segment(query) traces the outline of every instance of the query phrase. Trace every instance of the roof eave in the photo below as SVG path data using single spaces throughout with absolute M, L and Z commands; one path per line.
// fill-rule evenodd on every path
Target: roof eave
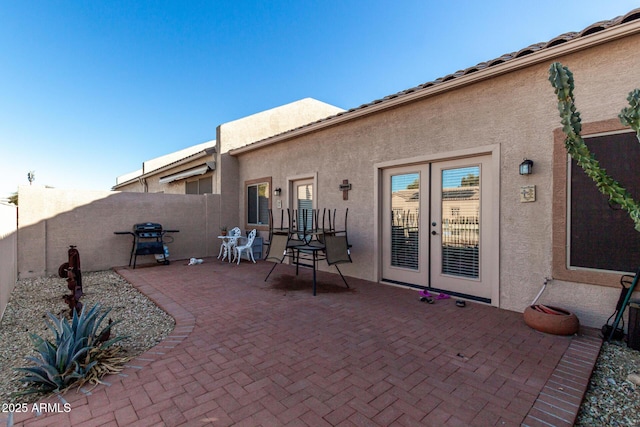
M 213 153 L 210 149 L 206 149 L 199 152 L 161 167 L 137 176 L 136 177 L 122 183 L 114 185 L 111 190 L 116 190 L 121 187 L 129 185 L 137 182 L 141 179 L 145 179 L 149 177 L 163 172 L 204 157 L 211 155 L 216 152 L 214 149 Z
M 489 67 L 436 84 L 426 88 L 418 88 L 413 92 L 405 94 L 399 94 L 393 98 L 374 101 L 373 105 L 369 105 L 342 113 L 322 121 L 313 123 L 306 126 L 229 151 L 230 155 L 235 156 L 259 149 L 274 144 L 369 115 L 465 86 L 505 74 L 559 57 L 629 36 L 640 32 L 640 21 L 637 20 L 615 26 L 587 36 L 574 39 L 562 44 L 537 51 L 527 55 L 509 60 L 498 65 Z

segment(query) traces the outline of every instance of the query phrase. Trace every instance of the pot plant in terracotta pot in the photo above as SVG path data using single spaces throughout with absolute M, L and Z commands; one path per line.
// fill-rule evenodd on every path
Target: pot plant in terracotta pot
M 222 236 L 226 236 L 228 231 L 228 229 L 226 225 L 222 225 L 224 226 L 220 226 L 220 231 Z
M 580 134 L 582 128 L 580 114 L 576 109 L 573 92 L 574 86 L 573 75 L 569 69 L 556 61 L 549 69 L 549 80 L 555 91 L 558 101 L 558 107 L 563 127 L 563 131 L 566 136 L 564 143 L 567 152 L 594 182 L 600 192 L 609 197 L 609 203 L 617 205 L 628 213 L 633 222 L 636 230 L 640 232 L 640 205 L 623 186 L 609 175 L 601 166 L 587 146 Z M 526 308 L 523 314 L 525 323 L 535 329 L 545 332 L 562 335 L 570 335 L 578 332 L 579 322 L 576 316 L 569 311 L 561 308 L 535 303 L 545 289 L 548 279 L 546 279 L 542 289 L 532 304 Z M 635 131 L 640 142 L 640 89 L 634 89 L 627 98 L 630 106 L 622 110 L 618 117 L 623 125 L 628 126 Z

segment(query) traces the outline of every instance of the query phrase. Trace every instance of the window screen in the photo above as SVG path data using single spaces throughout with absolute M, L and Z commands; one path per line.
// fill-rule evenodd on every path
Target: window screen
M 634 225 L 627 212 L 609 204 L 608 197 L 599 192 L 595 184 L 572 159 L 571 165 L 570 180 L 571 199 L 568 205 L 570 210 L 569 255 L 569 263 L 571 267 L 580 267 L 623 272 L 634 272 L 640 264 L 640 233 L 634 229 Z M 634 133 L 617 134 L 585 138 L 585 142 L 607 173 L 619 182 L 631 193 L 636 200 L 640 199 L 640 173 L 638 169 L 640 162 L 640 145 Z
M 198 194 L 198 185 L 197 181 L 193 181 L 191 182 L 187 182 L 186 185 L 186 194 Z
M 418 262 L 419 258 L 419 216 L 420 194 L 420 173 L 408 173 L 410 174 L 395 175 L 391 177 L 391 186 L 392 190 L 391 201 L 391 266 L 415 270 L 419 268 Z
M 209 175 L 209 177 L 202 178 L 195 181 L 191 181 L 186 183 L 186 194 L 201 194 L 212 193 L 212 179 Z
M 258 184 L 247 186 L 247 223 L 253 225 L 268 224 L 269 202 L 269 187 L 268 183 L 262 183 Z
M 441 179 L 442 185 L 442 261 L 441 270 L 443 274 L 473 278 L 479 278 L 480 253 L 479 249 L 480 229 L 480 166 L 475 166 L 443 170 Z

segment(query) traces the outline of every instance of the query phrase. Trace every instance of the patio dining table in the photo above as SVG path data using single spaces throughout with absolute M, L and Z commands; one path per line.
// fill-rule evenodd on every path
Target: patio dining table
M 313 272 L 313 295 L 317 295 L 317 277 L 318 261 L 325 260 L 332 266 L 344 260 L 335 260 L 336 256 L 335 249 L 332 253 L 332 260 L 330 263 L 326 241 L 331 236 L 342 235 L 346 240 L 346 212 L 344 230 L 335 230 L 335 210 L 332 216 L 331 211 L 323 210 L 322 225 L 319 224 L 318 209 L 300 211 L 287 211 L 288 223 L 284 221 L 284 216 L 281 212 L 280 227 L 273 227 L 273 215 L 270 210 L 270 232 L 271 244 L 278 240 L 276 255 L 268 258 L 275 260 L 281 264 L 287 257 L 291 259 L 291 264 L 296 265 L 296 275 L 298 275 L 300 266 L 311 268 Z M 348 285 L 338 268 L 338 270 L 347 288 Z M 325 215 L 328 211 L 328 217 L 325 223 Z M 350 247 L 347 242 L 346 251 Z M 269 278 L 270 272 L 265 280 Z M 350 257 L 347 262 L 351 262 Z M 334 248 L 335 244 L 330 247 Z

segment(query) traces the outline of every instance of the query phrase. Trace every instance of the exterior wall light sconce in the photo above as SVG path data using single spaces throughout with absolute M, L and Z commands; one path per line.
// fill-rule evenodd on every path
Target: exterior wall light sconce
M 525 158 L 523 162 L 519 165 L 519 171 L 520 175 L 527 175 L 532 174 L 532 171 L 534 162 L 531 160 Z
M 279 197 L 281 195 L 281 191 L 282 191 L 280 187 L 274 189 L 274 196 Z

